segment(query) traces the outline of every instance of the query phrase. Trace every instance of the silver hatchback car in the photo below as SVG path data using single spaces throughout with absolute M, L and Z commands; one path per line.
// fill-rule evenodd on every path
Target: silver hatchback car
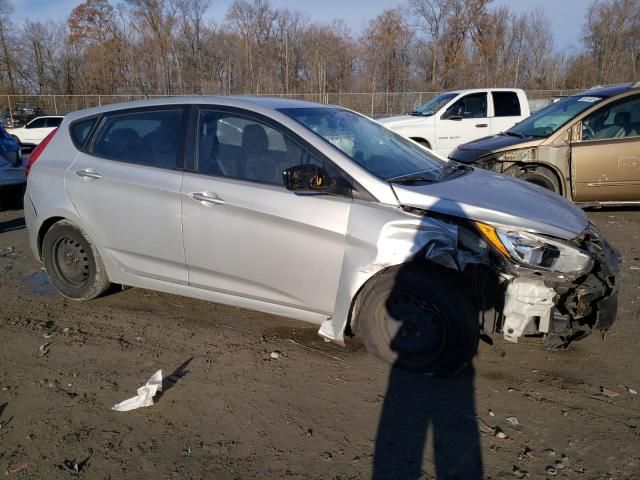
M 368 349 L 378 357 L 405 369 L 440 374 L 454 374 L 475 355 L 480 333 L 499 333 L 515 343 L 523 334 L 544 337 L 547 347 L 562 347 L 595 329 L 607 330 L 616 317 L 619 256 L 580 210 L 561 197 L 530 184 L 445 160 L 360 114 L 338 107 L 283 99 L 227 97 L 180 97 L 107 106 L 68 114 L 58 129 L 36 148 L 29 161 L 25 213 L 33 253 L 42 261 L 56 289 L 67 298 L 86 301 L 102 294 L 112 282 L 173 293 L 262 311 L 319 324 L 319 335 L 342 344 L 346 335 L 360 335 Z

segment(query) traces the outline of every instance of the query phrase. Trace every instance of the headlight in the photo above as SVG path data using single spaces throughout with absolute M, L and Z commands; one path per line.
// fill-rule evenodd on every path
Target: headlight
M 496 160 L 501 161 L 507 162 L 524 161 L 532 161 L 537 159 L 537 148 L 526 148 L 528 149 L 523 149 L 507 151 L 496 154 Z
M 490 243 L 503 254 L 517 263 L 533 268 L 563 273 L 581 273 L 591 269 L 594 261 L 590 255 L 568 244 L 530 233 L 501 227 L 497 228 L 476 221 L 476 226 Z

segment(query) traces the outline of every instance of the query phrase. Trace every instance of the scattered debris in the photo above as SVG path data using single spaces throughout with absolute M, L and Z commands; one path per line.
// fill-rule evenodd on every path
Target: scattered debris
M 496 344 L 492 344 L 491 346 L 491 350 L 500 357 L 505 357 L 506 355 L 506 351 L 502 348 Z
M 280 358 L 281 354 L 280 352 L 276 350 L 270 353 L 270 358 L 276 360 Z
M 548 466 L 547 465 L 546 470 L 547 475 L 553 476 L 557 475 L 557 469 L 552 466 Z
M 640 267 L 636 266 L 630 266 L 630 270 L 640 270 Z
M 512 474 L 517 478 L 525 478 L 527 475 L 528 477 L 528 472 L 519 468 L 518 466 L 514 465 L 512 469 Z
M 520 449 L 519 458 L 521 460 L 530 460 L 534 458 L 533 451 L 532 449 L 527 446 L 524 447 Z
M 637 395 L 638 392 L 635 390 L 629 387 L 624 387 L 630 394 Z
M 48 354 L 49 352 L 48 346 L 52 343 L 50 341 L 49 343 L 41 344 L 38 350 L 38 357 L 42 357 Z
M 520 424 L 517 418 L 518 417 L 512 416 L 508 417 L 506 417 L 506 421 L 508 421 L 511 425 L 515 426 L 519 426 Z
M 192 448 L 190 444 L 187 444 L 184 449 L 183 448 L 182 455 L 185 457 L 191 457 L 192 452 Z
M 121 411 L 128 411 L 143 407 L 145 407 L 153 405 L 153 398 L 157 392 L 162 391 L 162 370 L 159 370 L 151 376 L 145 385 L 137 389 L 138 395 L 117 404 L 112 407 L 112 410 Z
M 93 452 L 90 448 L 90 455 L 85 459 L 81 461 L 77 461 L 76 459 L 69 460 L 65 459 L 61 465 L 65 469 L 75 475 L 78 475 L 85 469 L 89 466 L 89 462 L 93 453 Z
M 490 409 L 489 408 L 489 412 L 488 412 L 491 417 L 495 417 L 495 413 Z
M 31 464 L 31 460 L 26 460 L 20 464 L 10 469 L 8 469 L 5 473 L 6 476 L 9 476 L 14 475 L 23 471 L 27 469 Z
M 600 386 L 600 394 L 612 398 L 619 396 L 619 393 L 612 390 L 605 388 L 607 387 Z
M 494 427 L 492 427 L 484 421 L 481 417 L 477 416 L 476 419 L 478 427 L 481 432 L 486 434 L 495 435 L 496 431 Z
M 509 437 L 498 427 L 496 427 L 495 430 L 495 436 L 500 439 L 505 439 Z
M 548 448 L 543 451 L 543 453 L 547 454 L 549 456 L 555 457 L 556 455 L 556 453 L 554 449 Z

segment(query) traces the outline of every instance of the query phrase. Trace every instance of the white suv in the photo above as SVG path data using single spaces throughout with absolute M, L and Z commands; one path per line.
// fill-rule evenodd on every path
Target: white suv
M 6 130 L 19 142 L 21 146 L 27 146 L 32 147 L 37 145 L 52 132 L 55 128 L 59 127 L 64 117 L 62 116 L 41 116 L 33 119 L 23 127 Z

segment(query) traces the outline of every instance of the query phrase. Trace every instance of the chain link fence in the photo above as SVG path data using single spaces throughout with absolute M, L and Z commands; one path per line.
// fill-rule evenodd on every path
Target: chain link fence
M 142 95 L 2 95 L 0 99 L 0 108 L 3 121 L 7 124 L 17 125 L 29 119 L 39 115 L 62 115 L 76 110 L 116 103 L 126 102 L 148 98 L 155 98 L 166 97 L 162 95 L 152 95 L 146 97 Z M 373 93 L 334 93 L 272 94 L 266 96 L 285 98 L 289 98 L 342 106 L 373 117 L 402 114 L 415 110 L 416 107 L 442 92 L 375 92 Z M 576 93 L 580 90 L 526 90 L 529 99 L 531 110 L 535 111 L 549 104 L 556 98 Z

